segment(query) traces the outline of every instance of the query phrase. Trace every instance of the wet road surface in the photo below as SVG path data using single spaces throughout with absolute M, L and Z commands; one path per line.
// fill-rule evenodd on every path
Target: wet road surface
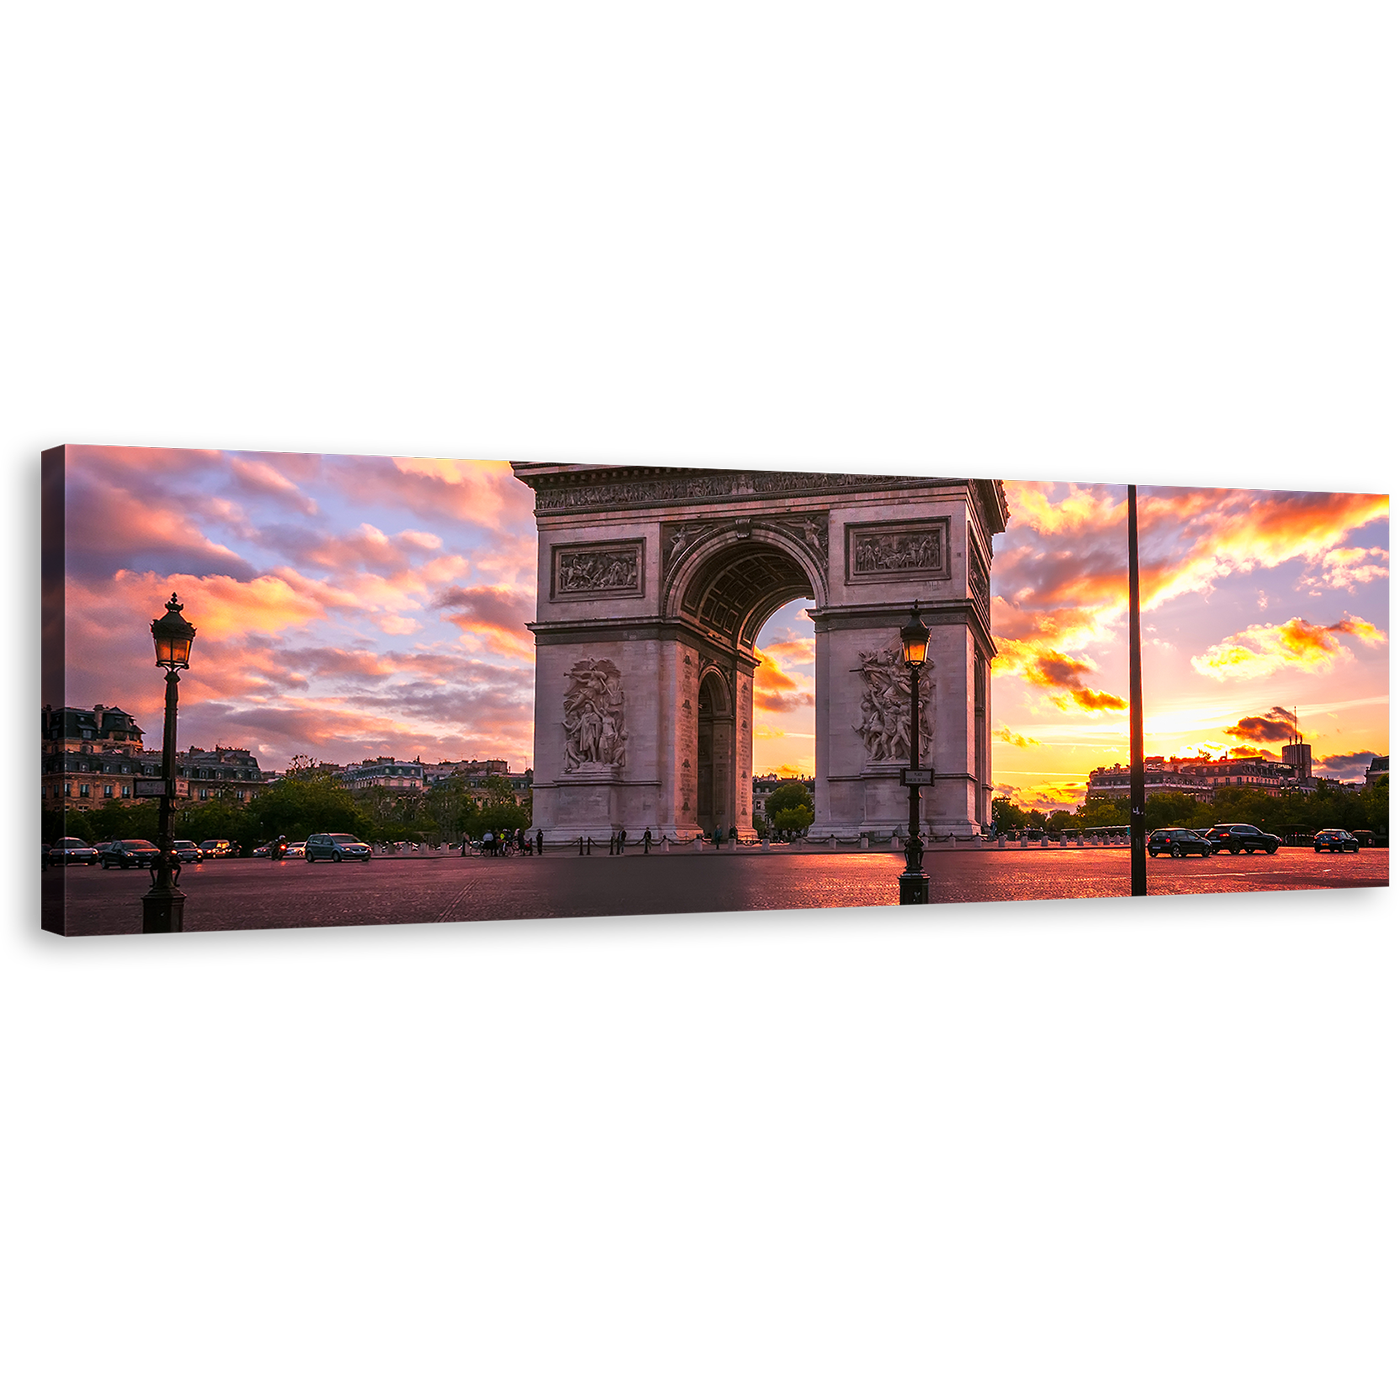
M 334 926 L 893 905 L 903 856 L 882 852 L 837 853 L 748 850 L 725 852 L 490 858 L 449 855 L 376 858 L 366 865 L 236 859 L 187 866 L 182 873 L 186 931 Z M 924 859 L 933 903 L 1114 897 L 1129 894 L 1129 851 L 1125 848 L 1047 849 L 932 852 Z M 1317 855 L 1309 848 L 1282 848 L 1275 854 L 1148 860 L 1149 896 L 1388 885 L 1388 849 L 1366 849 L 1354 855 Z M 147 872 L 74 867 L 44 873 L 44 902 L 56 898 L 66 876 L 70 932 L 90 935 L 140 932 L 141 896 L 150 885 Z

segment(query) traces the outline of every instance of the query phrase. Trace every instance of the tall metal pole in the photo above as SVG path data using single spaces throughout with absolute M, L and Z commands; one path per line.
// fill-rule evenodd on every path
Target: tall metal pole
M 158 844 L 159 854 L 151 863 L 152 886 L 143 897 L 143 932 L 183 932 L 183 907 L 186 895 L 178 888 L 179 861 L 173 850 L 173 806 L 178 700 L 178 672 L 171 666 L 167 672 L 162 763 L 163 793 L 160 799 Z
M 920 786 L 912 781 L 909 785 L 909 837 L 906 847 L 906 868 L 899 878 L 901 904 L 927 904 L 929 880 L 922 867 L 924 849 L 919 832 L 920 824 Z M 919 666 L 910 666 L 911 692 L 910 733 L 910 768 L 917 769 L 920 761 L 919 692 Z
M 1131 892 L 1132 896 L 1147 896 L 1145 810 L 1144 739 L 1139 594 L 1138 543 L 1136 487 L 1129 484 L 1127 509 L 1128 537 L 1130 710 L 1130 816 Z
M 920 761 L 919 692 L 919 667 L 911 667 L 910 758 L 910 767 L 917 770 Z M 911 860 L 911 868 L 922 868 L 922 846 L 920 832 L 921 787 L 917 784 L 911 784 L 909 790 L 911 849 L 916 851 L 918 860 Z

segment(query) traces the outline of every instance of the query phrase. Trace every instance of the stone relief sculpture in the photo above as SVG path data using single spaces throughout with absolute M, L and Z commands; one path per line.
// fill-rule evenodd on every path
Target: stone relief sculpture
M 861 665 L 857 668 L 862 676 L 861 723 L 853 728 L 861 735 L 869 762 L 909 762 L 910 681 L 908 669 L 903 663 L 901 645 L 895 644 L 882 650 L 860 652 Z M 931 753 L 932 726 L 929 714 L 930 685 L 922 691 L 919 721 L 921 754 Z
M 858 537 L 855 548 L 855 571 L 859 573 L 882 572 L 902 572 L 914 570 L 937 570 L 942 568 L 943 558 L 941 533 L 929 530 L 916 533 L 899 533 L 869 534 Z
M 611 660 L 590 660 L 577 662 L 571 670 L 564 701 L 565 772 L 576 772 L 588 765 L 618 767 L 624 765 L 627 734 L 624 725 L 624 697 L 619 669 Z
M 561 551 L 557 557 L 556 591 L 561 594 L 584 592 L 615 591 L 633 591 L 639 586 L 639 557 L 637 549 L 630 548 L 619 550 Z
M 821 562 L 825 563 L 828 550 L 828 518 L 823 512 L 807 515 L 762 517 L 719 522 L 693 521 L 667 527 L 663 535 L 663 558 L 668 569 L 693 548 L 713 539 L 734 533 L 740 538 L 750 538 L 755 527 L 775 530 L 803 545 Z
M 785 517 L 769 522 L 784 533 L 804 544 L 815 555 L 824 562 L 826 558 L 828 547 L 828 528 L 826 515 L 810 515 L 806 516 Z
M 974 553 L 970 561 L 969 574 L 972 594 L 984 618 L 990 620 L 990 590 L 989 579 L 979 557 Z

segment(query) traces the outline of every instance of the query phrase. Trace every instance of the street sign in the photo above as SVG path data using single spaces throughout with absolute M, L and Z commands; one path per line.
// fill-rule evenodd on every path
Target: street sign
M 165 780 L 156 778 L 136 778 L 133 785 L 133 793 L 136 798 L 159 798 L 165 796 L 167 790 Z M 187 779 L 174 779 L 171 797 L 189 797 L 189 784 Z
M 902 773 L 902 785 L 914 787 L 931 785 L 933 781 L 933 769 L 904 769 Z

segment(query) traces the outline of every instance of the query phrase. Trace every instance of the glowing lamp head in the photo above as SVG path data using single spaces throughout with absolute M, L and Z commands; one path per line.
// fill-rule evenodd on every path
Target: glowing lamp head
M 156 664 L 172 672 L 188 667 L 191 648 L 197 629 L 182 616 L 182 605 L 173 593 L 164 616 L 152 622 L 151 629 L 157 659 Z
M 921 620 L 918 609 L 918 601 L 914 602 L 910 621 L 900 632 L 904 661 L 912 668 L 916 669 L 922 666 L 926 660 L 930 630 Z

